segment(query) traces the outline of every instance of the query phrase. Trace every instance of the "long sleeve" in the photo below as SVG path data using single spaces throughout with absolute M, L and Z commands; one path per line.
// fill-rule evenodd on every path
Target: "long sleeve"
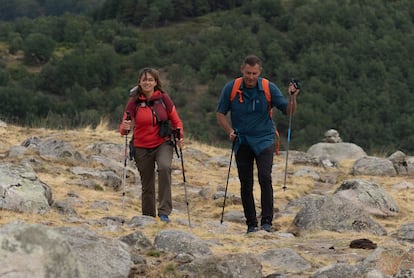
M 182 120 L 181 120 L 175 107 L 174 105 L 171 111 L 168 116 L 171 121 L 173 129 L 180 129 L 180 138 L 184 138 L 184 132 Z

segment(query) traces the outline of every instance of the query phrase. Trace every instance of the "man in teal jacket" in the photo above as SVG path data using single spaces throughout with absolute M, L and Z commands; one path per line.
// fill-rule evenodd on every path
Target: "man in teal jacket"
M 258 226 L 253 191 L 253 165 L 255 160 L 258 171 L 258 179 L 261 190 L 261 228 L 266 231 L 272 231 L 273 210 L 274 210 L 272 179 L 271 175 L 273 162 L 275 138 L 275 126 L 269 113 L 269 104 L 266 98 L 260 75 L 262 71 L 262 62 L 256 55 L 248 55 L 241 66 L 242 82 L 240 89 L 240 97 L 230 98 L 235 79 L 229 82 L 222 89 L 217 110 L 217 118 L 218 122 L 228 135 L 231 141 L 235 140 L 234 149 L 241 187 L 241 196 L 247 227 L 247 233 L 256 232 Z M 300 90 L 294 83 L 290 83 L 288 89 L 290 96 L 289 100 L 285 98 L 278 87 L 274 83 L 269 82 L 271 98 L 270 106 L 276 108 L 286 115 L 294 114 L 296 107 L 296 98 Z M 231 110 L 231 123 L 225 115 Z

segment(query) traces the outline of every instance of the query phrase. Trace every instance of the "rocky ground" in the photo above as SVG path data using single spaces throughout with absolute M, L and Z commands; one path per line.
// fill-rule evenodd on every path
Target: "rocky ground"
M 161 229 L 177 229 L 191 233 L 211 243 L 210 247 L 214 254 L 219 255 L 246 253 L 260 254 L 266 250 L 278 248 L 289 248 L 308 261 L 311 267 L 297 272 L 292 265 L 285 268 L 280 265 L 262 263 L 262 272 L 264 276 L 277 273 L 285 273 L 286 277 L 308 277 L 319 268 L 335 263 L 342 262 L 354 265 L 372 254 L 372 250 L 349 248 L 352 240 L 366 238 L 383 247 L 398 245 L 400 248 L 413 249 L 411 244 L 397 242 L 390 234 L 403 224 L 412 221 L 414 213 L 414 188 L 395 188 L 397 184 L 406 183 L 410 184 L 414 183 L 413 177 L 362 177 L 380 184 L 393 198 L 400 210 L 396 216 L 390 217 L 374 218 L 389 232 L 386 237 L 363 232 L 336 232 L 320 230 L 306 232 L 295 236 L 290 228 L 296 212 L 289 209 L 289 202 L 303 196 L 311 194 L 323 195 L 332 194 L 344 179 L 354 178 L 350 173 L 354 161 L 340 161 L 339 166 L 328 169 L 316 166 L 307 167 L 324 176 L 325 183 L 310 176 L 294 174 L 304 166 L 288 163 L 287 189 L 283 191 L 285 164 L 285 152 L 274 158 L 274 183 L 275 214 L 274 227 L 278 230 L 270 234 L 263 231 L 247 235 L 242 213 L 237 175 L 234 160 L 230 172 L 223 223 L 221 221 L 223 210 L 223 194 L 225 190 L 229 168 L 230 148 L 219 148 L 198 143 L 186 137 L 186 144 L 183 150 L 186 182 L 184 186 L 180 159 L 174 156 L 173 184 L 174 210 L 171 216 L 171 223 L 167 224 L 158 221 L 154 224 L 146 226 L 142 231 L 151 241 Z M 51 163 L 36 171 L 40 180 L 51 186 L 54 200 L 63 200 L 71 193 L 75 193 L 81 200 L 75 207 L 78 219 L 97 219 L 110 216 L 121 216 L 128 220 L 141 214 L 140 201 L 140 186 L 133 174 L 129 172 L 125 190 L 126 198 L 122 197 L 123 187 L 116 190 L 106 187 L 102 190 L 91 189 L 69 182 L 75 178 L 67 169 L 74 166 L 72 162 L 64 162 L 56 164 Z M 108 130 L 104 124 L 95 129 L 63 130 L 32 129 L 9 125 L 0 129 L 0 162 L 16 162 L 19 158 L 11 158 L 6 155 L 12 146 L 19 145 L 28 138 L 35 136 L 50 136 L 67 141 L 83 154 L 87 154 L 88 146 L 97 142 L 109 142 L 124 145 L 126 139 L 113 130 Z M 21 213 L 4 210 L 0 211 L 0 226 L 18 219 L 30 223 L 42 223 L 53 227 L 85 225 L 76 221 L 72 221 L 53 210 L 45 214 Z M 146 277 L 156 277 L 165 276 L 174 261 L 174 257 L 170 253 L 157 256 L 146 254 L 146 258 L 148 267 L 142 275 Z M 130 233 L 137 229 L 126 224 L 112 229 L 98 225 L 89 225 L 89 228 L 109 237 L 119 237 Z M 94 203 L 105 200 L 109 204 L 105 210 L 101 207 L 93 208 Z M 260 191 L 256 180 L 255 190 L 256 206 L 260 204 Z M 191 228 L 189 224 L 187 210 L 187 202 L 190 214 Z M 388 265 L 390 274 L 396 266 Z M 296 152 L 292 150 L 289 156 L 293 159 Z M 170 270 L 170 278 L 178 274 Z M 130 162 L 129 166 L 132 170 L 135 166 Z M 187 188 L 187 200 L 184 195 Z M 121 208 L 124 201 L 125 207 Z

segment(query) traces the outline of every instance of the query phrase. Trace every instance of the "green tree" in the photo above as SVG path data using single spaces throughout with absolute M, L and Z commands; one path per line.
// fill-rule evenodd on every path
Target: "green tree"
M 82 16 L 65 15 L 64 18 L 63 36 L 65 42 L 74 43 L 81 41 L 82 38 L 85 32 L 91 28 L 90 22 L 89 21 L 86 17 Z
M 18 51 L 23 49 L 23 40 L 19 33 L 12 33 L 8 36 L 10 37 L 9 41 L 10 41 L 9 49 L 9 53 L 14 54 L 16 54 Z
M 113 46 L 116 52 L 120 54 L 127 54 L 134 53 L 137 49 L 136 50 L 137 41 L 135 38 L 131 37 L 125 37 L 117 36 L 114 38 L 113 45 Z
M 41 8 L 38 4 L 36 0 L 2 0 L 1 4 L 0 15 L 0 20 L 7 20 L 5 21 L 14 20 L 15 18 L 22 17 L 33 18 L 41 14 Z
M 47 91 L 54 94 L 62 96 L 65 89 L 70 88 L 76 83 L 80 84 L 81 86 L 85 86 L 90 76 L 87 75 L 86 63 L 84 57 L 78 52 L 72 52 L 61 59 L 48 64 L 43 68 L 39 75 L 39 89 Z
M 60 42 L 64 41 L 64 33 L 63 28 L 65 23 L 65 19 L 62 17 L 53 16 L 49 16 L 47 17 L 38 17 L 33 20 L 33 25 L 31 26 L 30 33 L 39 33 L 51 38 L 56 42 Z
M 23 45 L 25 63 L 32 65 L 38 65 L 46 63 L 50 58 L 53 52 L 55 45 L 55 41 L 49 37 L 42 34 L 37 33 L 33 33 L 28 36 L 24 41 L 24 47 Z
M 75 12 L 76 2 L 80 2 L 79 1 L 73 0 L 61 0 L 57 1 L 53 0 L 43 0 L 44 3 L 43 6 L 46 14 L 51 15 L 55 15 L 55 16 L 64 14 L 66 12 Z
M 9 74 L 6 70 L 2 69 L 0 69 L 0 86 L 7 86 L 10 79 L 10 75 Z
M 98 46 L 92 54 L 85 57 L 85 67 L 86 71 L 85 82 L 79 84 L 84 84 L 87 89 L 89 90 L 96 87 L 102 88 L 112 86 L 116 80 L 119 73 L 120 67 L 118 56 L 112 47 L 108 45 L 101 45 L 103 46 Z

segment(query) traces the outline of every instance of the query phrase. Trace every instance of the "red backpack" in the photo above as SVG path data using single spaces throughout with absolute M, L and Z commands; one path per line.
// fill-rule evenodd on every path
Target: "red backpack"
M 234 79 L 234 82 L 230 96 L 230 101 L 234 101 L 233 100 L 236 96 L 237 93 L 238 95 L 240 104 L 241 103 L 243 103 L 243 98 L 242 94 L 243 94 L 242 90 L 240 88 L 243 80 L 242 77 L 241 77 Z M 269 116 L 272 118 L 271 94 L 270 92 L 269 81 L 268 79 L 262 78 L 262 87 L 265 94 L 266 99 L 268 103 Z M 276 146 L 275 151 L 276 155 L 279 155 L 280 145 L 280 138 L 278 130 L 276 128 L 275 132 L 276 136 Z

